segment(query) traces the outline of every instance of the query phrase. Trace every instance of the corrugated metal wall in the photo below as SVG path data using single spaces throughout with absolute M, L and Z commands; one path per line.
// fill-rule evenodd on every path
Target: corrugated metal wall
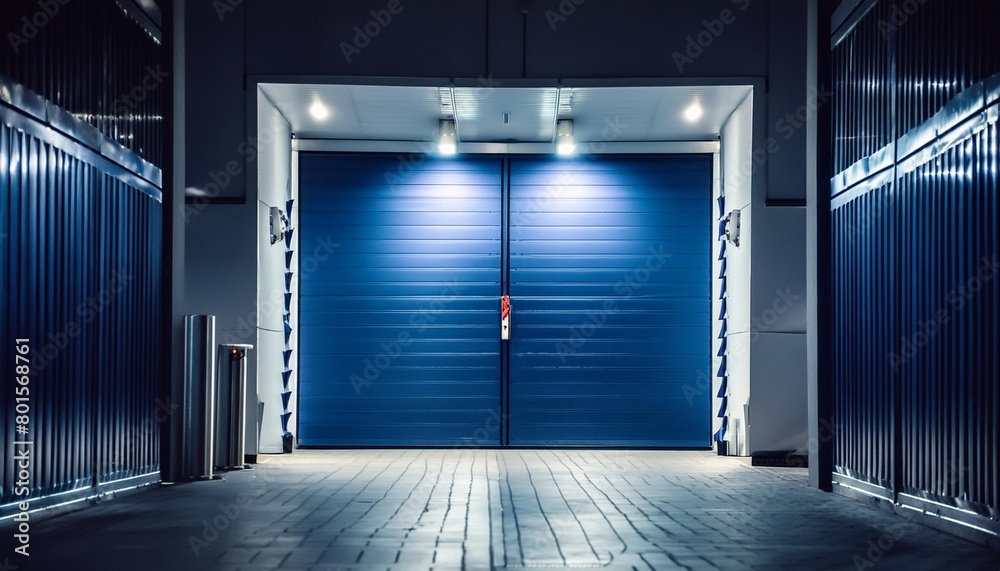
M 4 121 L 0 126 L 0 220 L 4 229 L 0 246 L 0 271 L 5 277 L 0 299 L 3 306 L 2 335 L 9 345 L 0 358 L 5 372 L 14 373 L 13 340 L 28 338 L 31 362 L 28 435 L 17 433 L 13 384 L 6 383 L 2 398 L 5 415 L 3 446 L 4 483 L 2 504 L 14 501 L 14 440 L 31 440 L 31 498 L 82 488 L 159 471 L 159 418 L 155 397 L 160 362 L 158 339 L 160 275 L 161 205 L 157 188 L 63 137 L 48 132 L 44 139 Z
M 997 451 L 1000 447 L 1000 370 L 997 319 L 1000 296 L 1000 214 L 997 183 L 997 143 L 1000 102 L 1000 36 L 994 29 L 1000 5 L 983 0 L 908 2 L 906 10 L 891 2 L 879 2 L 835 45 L 832 52 L 836 101 L 833 116 L 835 174 L 832 183 L 835 434 L 834 461 L 836 483 L 966 523 L 965 527 L 1000 531 L 1000 474 Z
M 46 0 L 4 0 L 0 15 L 0 73 L 40 95 L 76 117 L 96 127 L 102 134 L 154 164 L 161 165 L 163 156 L 162 140 L 163 134 L 162 103 L 169 81 L 161 66 L 162 48 L 144 29 L 130 18 L 114 0 Z
M 161 240 L 161 100 L 170 83 L 159 67 L 162 47 L 112 0 L 90 2 L 4 2 L 0 20 L 4 41 L 0 51 L 0 328 L 0 366 L 6 375 L 0 402 L 3 411 L 0 516 L 17 509 L 15 502 L 30 498 L 32 509 L 158 479 L 160 429 L 174 405 L 156 400 L 160 372 Z M 31 362 L 27 394 L 15 394 L 16 352 L 26 345 Z M 29 450 L 28 496 L 21 495 L 15 452 Z
M 892 136 L 891 113 L 889 42 L 878 23 L 884 20 L 888 11 L 887 3 L 882 3 L 857 25 L 850 35 L 834 47 L 832 57 L 835 115 L 837 123 L 833 148 L 833 168 L 835 173 L 841 172 L 863 158 L 870 156 L 890 142 Z
M 937 158 L 900 177 L 897 195 L 901 226 L 896 250 L 899 257 L 898 345 L 888 359 L 891 372 L 898 374 L 901 416 L 901 492 L 955 505 L 987 515 L 1000 515 L 997 490 L 1000 475 L 996 467 L 1000 449 L 997 430 L 999 381 L 997 329 L 1000 275 L 1000 245 L 998 241 L 997 148 L 998 124 L 990 126 Z
M 832 212 L 835 321 L 833 335 L 837 342 L 834 361 L 837 383 L 835 387 L 836 417 L 838 423 L 836 461 L 838 468 L 853 476 L 887 488 L 891 486 L 892 468 L 893 375 L 885 357 L 891 349 L 896 328 L 896 299 L 897 293 L 895 219 L 891 212 L 892 183 L 872 190 L 845 207 Z
M 888 11 L 880 27 L 885 35 L 895 36 L 897 80 L 895 94 L 897 111 L 896 116 L 897 134 L 901 135 L 922 124 L 929 119 L 958 94 L 1000 70 L 1000 39 L 997 32 L 997 23 L 1000 19 L 1000 3 L 988 0 L 925 0 L 917 11 L 893 11 L 884 0 L 880 6 Z

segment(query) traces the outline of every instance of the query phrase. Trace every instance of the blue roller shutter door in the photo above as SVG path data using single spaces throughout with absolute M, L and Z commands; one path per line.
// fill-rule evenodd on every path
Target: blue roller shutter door
M 401 161 L 394 155 L 349 155 L 303 154 L 300 159 L 300 248 L 325 241 L 337 244 L 334 254 L 310 274 L 300 275 L 300 369 L 299 442 L 311 446 L 454 445 L 499 445 L 499 345 L 497 329 L 501 246 L 501 158 Z
M 691 390 L 710 365 L 710 213 L 712 164 L 710 156 L 554 160 L 550 158 L 512 158 L 510 182 L 510 292 L 513 310 L 509 399 L 511 445 L 710 446 L 710 407 L 708 390 Z
M 402 171 L 396 156 L 302 155 L 300 177 L 302 245 L 325 239 L 339 244 L 334 256 L 301 281 L 300 443 L 314 446 L 482 445 L 709 446 L 709 393 L 689 390 L 709 365 L 711 158 L 699 156 L 554 160 L 549 157 L 471 158 L 449 161 L 427 159 Z M 514 324 L 507 375 L 502 377 L 498 322 L 503 275 L 512 299 Z M 509 200 L 509 250 L 502 249 L 504 204 Z M 500 416 L 507 416 L 506 439 L 501 441 Z M 509 270 L 500 263 L 509 254 Z

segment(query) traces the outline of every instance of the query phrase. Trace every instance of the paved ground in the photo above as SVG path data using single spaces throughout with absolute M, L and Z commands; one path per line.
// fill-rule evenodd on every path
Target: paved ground
M 845 498 L 807 488 L 805 470 L 755 468 L 738 459 L 720 458 L 709 452 L 510 450 L 378 450 L 374 451 L 298 451 L 288 456 L 272 457 L 252 471 L 229 473 L 224 481 L 162 487 L 32 525 L 30 564 L 17 555 L 7 560 L 19 570 L 290 569 L 334 570 L 521 569 L 896 569 L 999 570 L 1000 554 Z

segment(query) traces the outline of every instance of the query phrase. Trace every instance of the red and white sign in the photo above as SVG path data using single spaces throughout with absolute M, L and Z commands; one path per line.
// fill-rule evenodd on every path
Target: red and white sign
M 511 311 L 510 300 L 510 296 L 504 295 L 501 299 L 502 310 L 501 311 L 501 340 L 510 340 L 510 315 Z

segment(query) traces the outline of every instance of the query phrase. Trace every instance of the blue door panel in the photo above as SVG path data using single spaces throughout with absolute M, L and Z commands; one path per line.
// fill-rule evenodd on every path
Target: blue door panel
M 381 406 L 376 409 L 363 410 L 348 408 L 318 409 L 314 413 L 337 417 L 337 424 L 347 427 L 358 427 L 377 422 L 388 416 L 401 416 L 407 419 L 407 424 L 422 426 L 435 426 L 437 431 L 455 436 L 460 434 L 453 429 L 457 425 L 463 425 L 471 428 L 468 441 L 472 440 L 471 433 L 485 422 L 481 409 L 463 409 L 461 403 L 446 402 L 429 404 L 426 408 L 417 408 L 423 405 L 418 402 L 408 404 L 395 409 L 390 406 Z M 449 423 L 442 423 L 442 411 L 447 411 Z M 395 438 L 399 441 L 399 434 Z M 357 433 L 359 438 L 362 433 Z
M 540 216 L 543 211 L 548 226 L 584 226 L 596 228 L 609 227 L 626 227 L 636 220 L 633 212 L 578 212 L 574 211 L 562 212 L 553 212 L 549 206 L 550 202 L 539 199 L 537 203 L 522 206 L 522 211 L 511 211 L 511 222 L 513 226 L 521 226 L 529 224 Z M 662 212 L 655 223 L 670 226 L 683 225 L 691 221 L 691 213 L 685 210 L 680 210 L 676 212 Z
M 512 260 L 513 266 L 524 270 L 535 268 L 549 268 L 553 269 L 564 268 L 570 269 L 575 268 L 580 258 L 587 257 L 591 269 L 618 269 L 629 272 L 645 263 L 649 253 L 644 255 L 616 254 L 603 256 L 591 253 L 584 255 L 549 255 L 519 256 L 516 260 Z M 664 263 L 663 268 L 675 268 L 698 269 L 704 263 L 701 254 L 681 254 L 674 252 Z
M 359 224 L 358 210 L 336 210 L 336 204 L 330 204 L 327 210 L 312 210 L 300 213 L 300 222 L 303 226 L 307 224 L 358 226 L 364 228 L 365 224 Z M 460 212 L 446 211 L 437 213 L 436 218 L 438 224 L 442 226 L 463 226 L 476 225 L 477 221 L 482 221 L 480 213 L 459 211 Z M 413 218 L 408 212 L 400 211 L 384 211 L 380 216 L 382 225 L 386 227 L 407 226 L 412 224 Z M 317 231 L 317 236 L 323 235 Z
M 646 298 L 692 298 L 703 292 L 708 291 L 710 280 L 706 277 L 701 282 L 692 280 L 680 283 L 658 283 L 648 282 L 638 286 L 624 282 L 619 285 L 607 282 L 595 283 L 575 283 L 559 282 L 553 274 L 551 281 L 539 282 L 522 282 L 518 288 L 518 295 L 537 297 L 580 297 L 601 298 L 607 300 L 616 300 L 631 295 L 640 295 Z
M 427 355 L 456 355 L 465 358 L 493 355 L 496 345 L 496 339 L 484 341 L 440 337 L 435 339 L 408 339 L 405 353 L 394 359 L 393 366 L 401 366 Z M 335 352 L 339 354 L 355 355 L 362 354 L 373 345 L 396 343 L 396 339 L 353 339 L 349 337 L 325 340 L 318 340 L 311 337 L 300 345 L 301 351 L 319 354 L 333 354 L 327 352 Z M 427 334 L 437 334 L 431 330 L 427 330 Z
M 466 283 L 470 282 L 489 283 L 495 284 L 497 270 L 493 268 L 449 268 L 445 267 L 425 268 L 389 268 L 382 266 L 373 268 L 341 268 L 334 271 L 322 272 L 318 271 L 310 276 L 310 281 L 328 281 L 332 280 L 350 282 L 394 284 L 400 282 L 407 283 L 426 283 L 448 285 L 455 282 Z M 448 270 L 450 282 L 441 283 L 440 279 L 441 270 Z
M 338 240 L 337 254 L 346 254 L 441 254 L 480 255 L 487 254 L 498 255 L 500 250 L 499 239 L 493 241 L 475 240 L 460 240 L 442 239 L 438 237 L 437 228 L 427 228 L 424 239 L 399 240 L 391 240 L 343 239 Z M 432 220 L 434 216 L 433 210 L 420 215 Z M 361 227 L 352 227 L 344 226 L 342 231 L 347 232 Z
M 449 376 L 446 372 L 438 377 L 439 380 L 429 381 L 395 383 L 388 381 L 371 384 L 365 392 L 381 398 L 355 402 L 360 409 L 375 410 L 382 406 L 401 408 L 393 399 L 419 404 L 427 399 L 438 399 L 442 398 L 453 399 L 484 399 L 493 398 L 497 381 L 464 382 L 459 385 L 450 387 L 449 397 L 426 397 L 427 392 L 435 390 L 434 384 L 442 384 L 465 379 L 462 375 Z M 350 382 L 331 382 L 318 389 L 308 403 L 303 403 L 303 410 L 317 408 L 331 408 L 344 407 L 338 400 L 347 395 L 356 393 L 354 388 Z
M 638 382 L 652 382 L 660 380 L 653 371 L 663 368 L 685 369 L 693 383 L 699 377 L 699 371 L 707 371 L 708 350 L 701 354 L 686 354 L 682 355 L 670 354 L 652 355 L 601 353 L 588 348 L 576 350 L 570 342 L 572 333 L 567 332 L 566 339 L 562 345 L 550 345 L 546 352 L 533 353 L 526 351 L 519 345 L 516 353 L 511 356 L 511 370 L 521 369 L 521 374 L 530 369 L 534 374 L 530 377 L 526 375 L 517 380 L 512 377 L 511 384 L 511 392 L 517 392 L 514 388 L 518 383 L 528 383 L 546 379 L 550 369 L 569 368 L 585 368 L 602 369 L 620 367 L 624 361 L 634 370 L 631 377 Z M 511 403 L 511 409 L 516 411 L 516 403 Z M 519 334 L 516 328 L 511 335 Z
M 600 437 L 594 441 L 599 443 L 604 437 L 605 431 L 619 425 L 629 426 L 632 432 L 648 430 L 644 427 L 658 427 L 669 422 L 684 430 L 693 423 L 697 424 L 705 416 L 702 412 L 688 407 L 686 401 L 673 402 L 668 399 L 657 399 L 653 408 L 637 409 L 628 407 L 630 400 L 620 401 L 621 407 L 609 408 L 603 400 L 584 403 L 549 399 L 550 401 L 527 402 L 518 415 L 522 421 L 531 425 L 543 425 L 548 426 L 577 424 L 590 427 L 589 431 L 599 431 Z M 659 441 L 663 433 L 652 432 L 652 437 L 645 444 Z M 663 406 L 675 406 L 678 410 L 668 415 L 664 415 Z M 540 430 L 538 445 L 551 437 Z M 574 439 L 579 443 L 579 434 Z M 592 408 L 583 408 L 588 405 Z
M 371 340 L 382 341 L 395 340 L 401 331 L 410 331 L 414 338 L 420 333 L 420 326 L 404 324 L 382 326 L 378 325 L 372 326 L 367 325 L 348 328 L 341 328 L 330 326 L 316 326 L 309 340 L 330 341 L 355 341 L 366 342 Z M 470 327 L 454 326 L 443 326 L 435 323 L 436 334 L 444 338 L 468 341 L 486 340 L 496 342 L 496 327 L 488 327 L 478 324 Z M 414 343 L 424 341 L 416 337 Z
M 526 297 L 519 298 L 519 311 L 539 311 L 562 312 L 569 308 L 582 307 L 586 310 L 593 310 L 618 311 L 635 315 L 674 315 L 684 313 L 693 314 L 710 311 L 711 303 L 707 296 L 701 300 L 677 299 L 649 299 L 637 296 L 626 299 L 604 299 L 600 298 L 586 299 L 549 299 Z
M 710 248 L 707 239 L 698 240 L 695 232 L 684 233 L 691 238 L 670 240 L 666 236 L 657 241 L 640 240 L 594 239 L 597 232 L 617 232 L 613 229 L 585 227 L 583 233 L 575 240 L 564 239 L 543 241 L 521 240 L 512 240 L 517 246 L 516 250 L 512 247 L 512 263 L 517 261 L 520 256 L 578 255 L 581 251 L 591 254 L 616 255 L 628 255 L 645 254 L 652 257 L 656 252 L 666 259 L 657 258 L 648 262 L 659 267 L 665 265 L 674 251 L 695 255 L 700 254 L 709 255 Z M 673 248 L 661 250 L 669 242 Z
M 452 312 L 452 299 L 460 296 L 488 296 L 492 299 L 497 296 L 490 294 L 498 289 L 497 282 L 490 283 L 480 282 L 469 283 L 447 282 L 428 283 L 422 282 L 340 282 L 336 280 L 321 280 L 314 278 L 308 278 L 300 283 L 300 293 L 304 296 L 312 296 L 335 295 L 355 297 L 364 297 L 373 293 L 375 297 L 383 297 L 404 296 L 408 291 L 411 295 L 434 298 L 446 303 L 447 310 Z
M 513 310 L 509 397 L 511 445 L 709 446 L 710 431 L 709 394 L 685 394 L 708 370 L 710 362 L 710 316 L 711 158 L 699 157 L 603 157 L 598 160 L 553 161 L 547 158 L 512 158 L 510 173 L 510 292 Z
M 397 311 L 388 310 L 384 313 L 371 316 L 362 311 L 346 312 L 316 311 L 303 316 L 300 322 L 303 326 L 318 327 L 330 327 L 325 324 L 336 315 L 341 326 L 365 326 L 354 330 L 356 335 L 366 335 L 371 331 L 377 331 L 377 328 L 388 328 L 394 331 L 404 327 L 419 330 L 421 325 L 416 324 L 419 318 L 412 318 L 413 312 L 417 310 Z M 471 310 L 461 314 L 435 315 L 433 327 L 444 327 L 451 326 L 462 327 L 473 334 L 485 326 L 480 322 L 483 318 L 478 311 Z M 496 336 L 495 327 L 489 328 L 491 336 Z
M 357 241 L 378 240 L 426 240 L 427 229 L 421 226 L 413 225 L 385 225 L 376 227 L 347 224 L 343 226 L 354 226 L 352 240 L 341 244 L 337 247 L 353 246 Z M 492 226 L 485 226 L 447 225 L 434 228 L 434 238 L 438 240 L 479 240 L 496 241 L 496 229 Z M 328 224 L 330 220 L 326 217 L 310 217 L 315 219 L 309 222 L 321 221 Z
M 423 252 L 418 253 L 396 254 L 382 254 L 376 253 L 361 257 L 354 256 L 346 257 L 334 256 L 324 263 L 324 268 L 328 263 L 330 268 L 351 269 L 366 269 L 376 267 L 383 268 L 387 267 L 404 269 L 413 268 L 417 269 L 431 267 L 462 269 L 480 269 L 482 262 L 478 258 L 467 254 L 457 253 L 446 253 L 434 254 Z M 324 225 L 330 222 L 324 220 Z
M 310 307 L 319 312 L 328 312 L 345 314 L 381 310 L 384 315 L 404 314 L 406 318 L 401 322 L 410 322 L 410 316 L 414 313 L 423 314 L 434 311 L 434 323 L 444 322 L 444 319 L 465 315 L 470 312 L 497 311 L 497 301 L 494 297 L 484 298 L 468 298 L 463 300 L 465 311 L 451 310 L 452 306 L 450 300 L 441 298 L 439 291 L 438 295 L 397 297 L 356 297 L 347 308 L 333 296 L 318 297 L 312 301 Z M 457 286 L 464 287 L 464 283 Z
M 363 422 L 354 423 L 338 422 L 315 422 L 313 430 L 324 434 L 324 438 L 335 443 L 324 446 L 366 447 L 425 446 L 445 445 L 494 446 L 499 437 L 498 412 L 494 410 L 485 415 L 477 414 L 478 421 L 460 425 L 452 423 L 403 421 L 384 422 L 382 415 L 368 414 Z M 419 439 L 407 435 L 420 435 Z
M 656 380 L 643 382 L 634 377 L 634 370 L 620 369 L 609 369 L 598 371 L 565 368 L 561 369 L 549 369 L 546 376 L 551 382 L 516 386 L 516 394 L 521 397 L 538 397 L 566 399 L 565 393 L 571 394 L 576 398 L 604 398 L 610 396 L 624 398 L 645 398 L 652 393 L 665 398 L 682 398 L 686 400 L 691 389 L 690 380 L 685 369 L 661 369 L 649 371 L 646 376 Z
M 496 333 L 499 316 L 501 230 L 501 159 L 424 160 L 402 173 L 396 156 L 302 155 L 300 161 L 300 246 L 305 254 L 313 244 L 334 243 L 334 255 L 300 277 L 300 443 L 309 446 L 341 446 L 499 444 L 499 431 L 482 430 L 499 412 L 499 344 Z

